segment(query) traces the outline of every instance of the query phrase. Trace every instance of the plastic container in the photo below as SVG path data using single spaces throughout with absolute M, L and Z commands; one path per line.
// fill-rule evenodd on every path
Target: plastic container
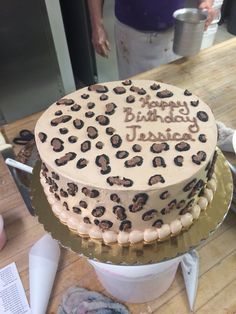
M 221 7 L 223 3 L 223 0 L 214 0 L 213 5 L 214 9 L 216 7 Z
M 215 1 L 213 5 L 213 7 L 216 11 L 217 12 L 216 16 L 212 22 L 208 27 L 206 31 L 204 31 L 201 47 L 201 49 L 205 49 L 211 47 L 214 43 L 214 42 L 218 28 L 218 22 L 220 21 L 221 17 L 221 11 L 222 1 Z
M 215 24 L 219 22 L 221 18 L 221 7 L 222 5 L 220 4 L 218 5 L 213 5 L 213 7 L 216 13 L 214 20 L 212 21 L 210 25 L 213 24 Z
M 208 28 L 204 33 L 202 42 L 201 47 L 201 49 L 205 49 L 211 47 L 213 45 L 216 35 L 218 29 L 218 25 L 216 22 L 215 24 L 211 24 Z
M 173 281 L 179 264 L 183 256 L 178 257 L 168 261 L 156 264 L 137 266 L 126 266 L 107 264 L 93 261 L 89 259 L 89 263 L 93 266 L 98 277 L 101 283 L 108 293 L 121 301 L 133 303 L 141 303 L 153 300 L 157 298 L 165 292 L 169 288 Z
M 186 57 L 195 55 L 200 51 L 204 30 L 205 22 L 208 15 L 207 11 L 205 11 L 193 8 L 183 8 L 185 9 L 180 9 L 174 12 L 173 15 L 175 22 L 174 33 L 173 50 L 175 54 Z

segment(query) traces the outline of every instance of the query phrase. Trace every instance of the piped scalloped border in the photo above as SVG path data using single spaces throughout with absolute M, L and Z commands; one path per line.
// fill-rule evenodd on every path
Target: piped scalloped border
M 160 262 L 174 258 L 185 253 L 191 249 L 195 248 L 205 240 L 220 226 L 228 212 L 231 203 L 233 190 L 233 185 L 232 176 L 226 159 L 218 148 L 218 157 L 216 163 L 215 171 L 217 180 L 217 189 L 211 204 L 209 204 L 207 210 L 202 210 L 199 217 L 187 232 L 183 231 L 176 237 L 170 237 L 165 241 L 155 241 L 147 243 L 141 242 L 126 247 L 118 244 L 118 243 L 107 245 L 102 241 L 85 238 L 78 236 L 75 232 L 71 232 L 67 226 L 62 224 L 53 213 L 40 183 L 39 178 L 41 163 L 37 163 L 34 169 L 32 177 L 31 190 L 32 204 L 36 210 L 36 215 L 38 220 L 43 226 L 46 232 L 50 233 L 54 239 L 58 240 L 63 247 L 87 258 L 106 263 L 111 263 L 119 265 L 142 265 Z
M 108 230 L 102 231 L 98 226 L 84 223 L 85 222 L 79 222 L 76 218 L 72 218 L 69 212 L 64 209 L 61 205 L 51 194 L 47 186 L 43 183 L 44 191 L 45 193 L 54 213 L 63 224 L 67 225 L 70 230 L 77 233 L 80 236 L 102 241 L 107 244 L 118 243 L 126 246 L 130 244 L 138 243 L 143 241 L 147 243 L 155 241 L 164 241 L 169 237 L 178 235 L 183 230 L 190 228 L 194 221 L 197 220 L 200 214 L 201 210 L 206 210 L 209 203 L 211 203 L 217 186 L 217 182 L 215 174 L 214 174 L 211 180 L 208 181 L 203 194 L 199 199 L 197 203 L 193 206 L 191 210 L 169 224 L 165 224 L 158 228 L 153 227 L 142 231 L 134 229 L 130 232 L 121 231 L 118 233 Z

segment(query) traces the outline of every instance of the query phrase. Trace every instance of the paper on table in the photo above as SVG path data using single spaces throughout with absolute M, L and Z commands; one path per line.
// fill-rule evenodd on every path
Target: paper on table
M 182 260 L 181 261 L 181 266 L 185 284 L 186 290 L 191 311 L 193 311 L 198 285 L 199 265 L 199 258 L 198 254 L 196 250 L 192 250 L 184 255 Z
M 16 267 L 16 263 L 12 263 L 1 269 L 0 270 L 0 313 L 9 314 L 29 314 L 31 313 L 24 289 Z
M 29 270 L 30 292 L 30 302 L 32 314 L 45 314 L 53 285 L 57 269 L 60 256 L 60 249 L 58 243 L 51 236 L 47 234 L 34 244 L 29 253 Z

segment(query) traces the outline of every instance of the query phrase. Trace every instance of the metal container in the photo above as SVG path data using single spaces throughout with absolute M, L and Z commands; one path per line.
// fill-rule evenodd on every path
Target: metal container
M 200 51 L 204 30 L 204 26 L 208 15 L 207 11 L 203 11 L 198 9 L 192 8 L 183 8 L 185 9 L 180 9 L 174 12 L 173 15 L 175 22 L 173 49 L 174 53 L 178 55 L 187 57 L 188 56 L 192 56 L 196 54 Z

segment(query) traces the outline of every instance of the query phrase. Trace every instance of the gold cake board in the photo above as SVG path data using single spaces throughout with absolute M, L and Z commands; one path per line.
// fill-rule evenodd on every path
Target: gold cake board
M 202 211 L 199 217 L 187 231 L 184 231 L 177 236 L 172 237 L 162 242 L 156 242 L 148 244 L 140 243 L 127 247 L 123 247 L 118 244 L 107 245 L 99 241 L 80 237 L 75 233 L 69 230 L 67 226 L 62 224 L 52 211 L 42 188 L 39 178 L 41 164 L 39 161 L 34 168 L 32 177 L 31 188 L 32 203 L 39 221 L 44 227 L 45 231 L 49 232 L 54 239 L 58 240 L 63 247 L 70 249 L 76 253 L 91 259 L 106 263 L 129 265 L 142 265 L 161 262 L 181 255 L 195 248 L 205 240 L 220 226 L 228 212 L 232 198 L 233 187 L 232 176 L 227 161 L 222 153 L 218 148 L 218 157 L 216 162 L 215 171 L 217 182 L 217 188 L 212 203 L 208 206 L 206 211 Z

